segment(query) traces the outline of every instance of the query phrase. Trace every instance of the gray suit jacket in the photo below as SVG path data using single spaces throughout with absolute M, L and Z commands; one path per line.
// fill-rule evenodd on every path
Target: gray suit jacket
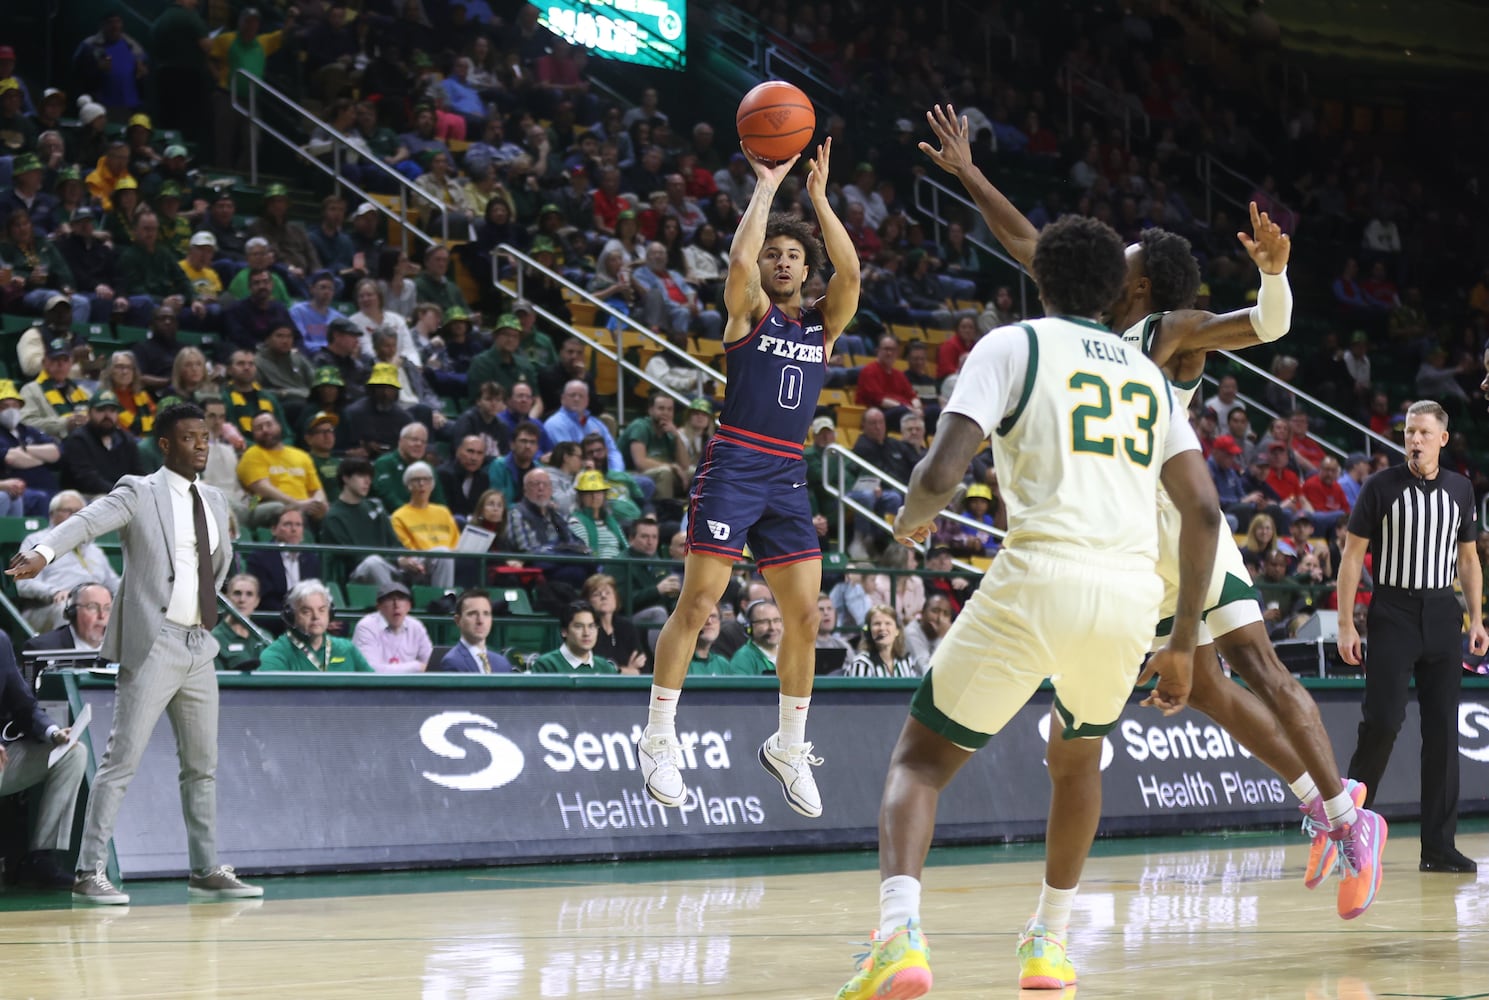
M 144 663 L 164 621 L 174 582 L 174 523 L 165 469 L 146 476 L 124 476 L 110 493 L 98 498 L 61 524 L 33 538 L 33 545 L 46 545 L 59 555 L 111 531 L 119 531 L 124 557 L 124 570 L 114 609 L 99 653 L 106 660 L 136 667 Z M 209 514 L 217 521 L 219 544 L 211 555 L 216 589 L 220 590 L 232 566 L 232 547 L 229 535 L 227 503 L 221 491 L 198 479 L 198 486 Z

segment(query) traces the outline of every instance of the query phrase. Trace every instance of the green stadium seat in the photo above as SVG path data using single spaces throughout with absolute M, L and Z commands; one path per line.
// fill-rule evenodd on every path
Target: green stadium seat
M 18 545 L 25 536 L 46 526 L 49 519 L 42 517 L 0 517 L 0 545 Z
M 539 614 L 532 606 L 529 594 L 524 590 L 517 588 L 494 589 L 491 593 L 493 600 L 505 602 L 508 614 L 515 616 L 533 616 Z
M 345 587 L 346 603 L 344 607 L 348 610 L 369 610 L 375 607 L 377 587 L 369 584 L 347 583 Z

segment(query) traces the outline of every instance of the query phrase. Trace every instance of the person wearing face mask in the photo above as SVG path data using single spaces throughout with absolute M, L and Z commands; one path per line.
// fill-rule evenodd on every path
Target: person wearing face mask
M 48 500 L 59 488 L 56 471 L 61 458 L 61 449 L 54 439 L 23 420 L 24 413 L 21 395 L 10 380 L 0 380 L 0 463 L 7 478 L 0 479 L 0 516 L 39 515 L 45 513 Z

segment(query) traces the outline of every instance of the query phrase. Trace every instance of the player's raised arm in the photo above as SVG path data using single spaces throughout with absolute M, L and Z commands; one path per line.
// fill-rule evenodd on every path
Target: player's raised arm
M 1151 357 L 1161 365 L 1171 356 L 1221 350 L 1239 350 L 1278 340 L 1290 330 L 1293 301 L 1285 270 L 1290 256 L 1290 238 L 1252 201 L 1250 208 L 1254 236 L 1239 231 L 1236 236 L 1262 274 L 1255 306 L 1218 315 L 1207 311 L 1181 310 L 1169 313 L 1162 320 Z
M 757 175 L 757 185 L 740 221 L 730 248 L 729 267 L 724 290 L 724 299 L 728 315 L 724 339 L 726 343 L 746 337 L 769 308 L 769 300 L 760 285 L 759 257 L 764 245 L 766 227 L 772 204 L 780 184 L 797 162 L 799 154 L 782 163 L 773 165 L 760 159 L 741 146 L 745 156 Z
M 935 105 L 925 116 L 941 145 L 938 150 L 926 142 L 919 142 L 919 147 L 934 163 L 958 179 L 971 196 L 994 236 L 1015 260 L 1027 270 L 1031 268 L 1038 231 L 987 178 L 973 162 L 970 147 L 968 119 L 964 116 L 958 118 L 952 106 Z
M 817 148 L 817 155 L 809 161 L 809 172 L 806 187 L 816 215 L 827 254 L 834 271 L 820 306 L 824 319 L 827 354 L 831 355 L 833 341 L 851 321 L 858 309 L 861 278 L 859 257 L 850 237 L 830 206 L 827 196 L 827 184 L 832 140 L 830 136 Z

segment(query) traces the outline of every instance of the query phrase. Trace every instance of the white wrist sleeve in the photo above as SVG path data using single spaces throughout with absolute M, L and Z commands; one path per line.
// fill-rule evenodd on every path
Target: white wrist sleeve
M 1273 342 L 1284 336 L 1290 329 L 1293 301 L 1285 267 L 1282 273 L 1274 275 L 1263 272 L 1255 306 L 1250 311 L 1250 320 L 1259 339 L 1263 342 Z

